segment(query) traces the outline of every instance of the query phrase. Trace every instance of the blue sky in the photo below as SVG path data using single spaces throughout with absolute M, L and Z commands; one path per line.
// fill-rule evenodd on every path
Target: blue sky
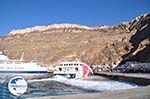
M 138 16 L 144 13 L 149 12 L 150 12 L 150 0 L 0 0 L 0 35 L 2 36 L 6 35 L 13 29 L 17 29 L 35 26 L 40 25 L 45 25 L 57 23 L 70 23 L 81 24 L 91 26 L 100 25 L 98 26 L 105 25 L 115 25 L 125 21 L 129 21 Z

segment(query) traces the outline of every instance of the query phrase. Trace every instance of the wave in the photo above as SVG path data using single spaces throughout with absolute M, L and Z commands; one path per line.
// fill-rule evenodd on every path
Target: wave
M 92 80 L 78 79 L 68 79 L 64 77 L 60 76 L 58 76 L 54 78 L 42 79 L 36 80 L 32 80 L 29 82 L 49 81 L 55 81 L 65 84 L 80 88 L 86 90 L 91 91 L 89 90 L 94 91 L 108 91 L 119 90 L 123 90 L 125 89 L 136 88 L 140 86 L 134 84 L 123 82 L 111 80 L 107 79 L 109 80 L 96 81 Z

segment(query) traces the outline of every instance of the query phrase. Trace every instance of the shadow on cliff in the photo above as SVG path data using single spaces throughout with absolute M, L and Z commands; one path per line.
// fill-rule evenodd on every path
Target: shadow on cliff
M 150 15 L 149 13 L 147 18 L 146 16 L 146 18 L 139 21 L 131 25 L 129 29 L 131 32 L 134 29 L 136 29 L 136 33 L 133 35 L 132 36 L 129 41 L 132 45 L 133 48 L 130 51 L 130 52 L 122 56 L 123 60 L 120 64 L 124 64 L 126 61 L 130 61 L 145 62 L 150 62 Z M 145 46 L 144 49 L 143 49 L 139 51 L 136 50 L 138 50 L 140 46 Z M 143 45 L 141 43 L 144 41 L 146 40 L 147 43 Z

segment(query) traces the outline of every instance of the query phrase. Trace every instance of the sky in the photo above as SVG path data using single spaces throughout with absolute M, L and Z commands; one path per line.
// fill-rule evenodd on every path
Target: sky
M 124 22 L 129 21 L 142 14 L 146 13 L 150 13 L 150 0 L 0 0 L 0 36 L 5 36 L 13 29 L 21 29 L 29 27 L 37 26 L 42 25 L 56 24 L 63 23 L 71 23 L 84 25 L 91 26 L 113 25 L 116 25 L 122 22 Z

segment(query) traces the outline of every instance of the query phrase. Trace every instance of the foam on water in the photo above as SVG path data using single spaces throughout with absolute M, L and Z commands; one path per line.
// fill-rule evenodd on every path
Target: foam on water
M 138 87 L 138 86 L 133 84 L 122 82 L 112 80 L 98 81 L 89 80 L 79 79 L 69 79 L 61 77 L 57 77 L 59 78 L 55 79 L 56 81 L 66 84 L 81 88 L 86 90 L 101 91 L 105 91 L 120 90 L 134 88 Z
M 60 76 L 56 75 L 58 76 L 54 76 L 53 78 L 48 78 L 36 79 L 28 80 L 29 84 L 31 82 L 36 82 L 49 81 L 56 81 L 63 80 L 67 80 L 67 78 Z M 68 80 L 69 80 L 69 79 L 68 78 Z
M 123 82 L 111 80 L 107 80 L 97 81 L 92 80 L 78 79 L 68 79 L 64 77 L 60 76 L 56 76 L 58 77 L 45 79 L 35 80 L 31 80 L 30 82 L 45 81 L 55 81 L 65 84 L 80 88 L 85 90 L 98 91 L 105 91 L 120 90 L 134 88 L 138 87 L 139 86 L 134 84 Z
M 138 86 L 133 84 L 122 82 L 116 81 L 101 77 L 102 76 L 92 76 L 86 79 L 68 79 L 64 77 L 60 76 L 55 76 L 57 77 L 51 78 L 28 80 L 28 88 L 27 93 L 20 97 L 20 99 L 21 99 L 33 97 L 51 96 L 62 96 L 76 94 L 91 93 L 96 92 L 109 91 L 116 90 L 120 90 L 133 88 L 140 87 Z M 9 97 L 13 97 L 8 90 L 7 83 L 7 81 L 6 81 L 0 84 L 1 93 L 0 94 L 0 99 L 6 97 L 7 97 L 7 99 L 15 99 L 13 98 L 8 98 Z
M 38 79 L 28 80 L 29 83 L 35 82 L 39 82 L 48 81 L 55 81 L 55 79 L 53 78 L 47 78 L 43 79 Z

